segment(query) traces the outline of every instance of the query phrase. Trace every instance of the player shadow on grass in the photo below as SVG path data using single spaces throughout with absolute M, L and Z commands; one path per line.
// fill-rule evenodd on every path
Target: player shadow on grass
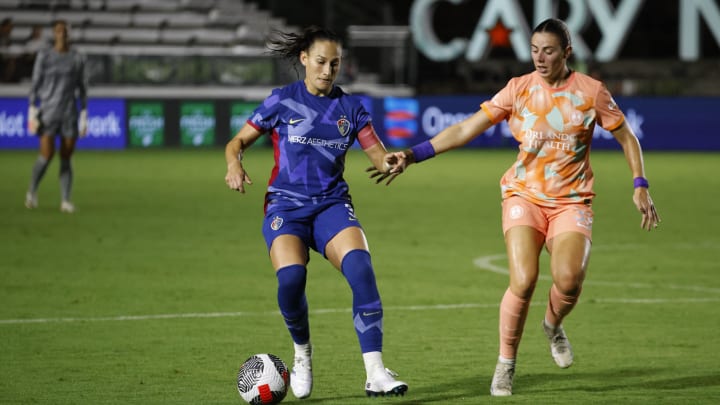
M 522 375 L 522 381 L 517 381 L 515 385 L 514 396 L 530 397 L 534 394 L 562 391 L 566 392 L 579 391 L 589 393 L 619 391 L 630 389 L 665 390 L 676 390 L 720 386 L 720 375 L 712 374 L 674 378 L 666 378 L 649 381 L 637 381 L 651 378 L 653 374 L 669 372 L 664 370 L 645 368 L 633 368 L 629 369 L 611 369 L 606 372 L 583 373 L 579 371 L 562 373 L 562 385 L 568 388 L 557 386 L 559 373 L 531 373 Z M 403 405 L 417 405 L 435 403 L 465 402 L 480 398 L 490 398 L 489 388 L 492 375 L 485 378 L 474 377 L 443 384 L 445 388 L 427 387 L 411 388 L 402 398 L 367 398 L 377 404 L 388 404 L 395 401 Z M 342 397 L 336 396 L 325 398 L 310 398 L 302 400 L 302 404 L 336 404 L 360 399 L 359 395 L 347 395 Z M 286 400 L 300 402 L 289 394 Z
M 558 388 L 554 383 L 549 385 L 549 381 L 558 381 L 558 373 L 528 374 L 522 376 L 522 382 L 515 385 L 515 393 L 522 395 L 548 391 L 557 391 L 558 389 L 566 391 L 603 392 L 620 391 L 630 389 L 645 389 L 653 391 L 660 390 L 679 390 L 708 387 L 720 387 L 720 373 L 691 376 L 683 376 L 676 378 L 668 378 L 652 379 L 653 375 L 660 373 L 664 374 L 670 371 L 666 369 L 636 368 L 630 369 L 610 369 L 605 372 L 599 372 L 589 373 L 579 372 L 564 374 L 562 378 L 563 384 L 572 381 L 571 387 L 565 388 Z
M 310 404 L 325 404 L 332 405 L 345 403 L 345 400 L 350 401 L 356 401 L 366 397 L 369 403 L 380 405 L 396 403 L 399 405 L 420 405 L 434 403 L 445 403 L 464 402 L 470 399 L 486 396 L 489 398 L 489 388 L 492 375 L 485 379 L 469 378 L 461 380 L 452 381 L 452 383 L 442 384 L 439 389 L 437 386 L 430 386 L 415 388 L 412 384 L 406 395 L 399 397 L 378 397 L 374 398 L 355 395 L 337 396 L 326 398 L 310 397 L 301 401 L 289 394 L 285 401 L 295 401 L 295 403 Z M 483 387 L 482 391 L 479 387 Z

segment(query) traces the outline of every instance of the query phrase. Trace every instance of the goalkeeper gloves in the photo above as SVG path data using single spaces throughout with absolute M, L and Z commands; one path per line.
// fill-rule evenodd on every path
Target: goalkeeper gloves
M 28 111 L 28 131 L 33 134 L 36 134 L 39 128 L 40 123 L 38 117 L 39 113 L 37 108 L 31 104 Z
M 88 116 L 87 109 L 83 109 L 80 113 L 78 126 L 79 124 L 79 133 L 80 137 L 83 137 L 87 135 L 88 123 Z

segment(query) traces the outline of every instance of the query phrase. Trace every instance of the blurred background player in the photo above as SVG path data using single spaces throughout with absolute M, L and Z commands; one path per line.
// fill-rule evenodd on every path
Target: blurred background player
M 588 156 L 596 123 L 612 133 L 622 147 L 634 179 L 633 202 L 642 215 L 641 227 L 648 231 L 657 226 L 660 220 L 649 193 L 639 141 L 603 83 L 569 68 L 567 63 L 572 51 L 570 36 L 565 23 L 556 19 L 548 19 L 534 28 L 530 45 L 535 71 L 510 80 L 506 86 L 490 100 L 483 103 L 480 110 L 464 121 L 449 127 L 430 140 L 419 144 L 407 151 L 390 154 L 387 158 L 396 165 L 390 172 L 375 172 L 370 176 L 391 182 L 405 166 L 462 146 L 502 120 L 506 120 L 515 139 L 520 142 L 517 160 L 501 179 L 503 229 L 508 259 L 510 284 L 501 301 L 499 321 L 500 348 L 498 360 L 490 391 L 493 396 L 511 396 L 517 353 L 530 303 L 539 276 L 539 257 L 544 246 L 550 254 L 550 268 L 553 282 L 542 328 L 549 340 L 551 354 L 558 367 L 567 368 L 573 363 L 573 351 L 561 323 L 578 301 L 590 256 L 593 215 L 593 175 Z
M 84 56 L 70 48 L 68 23 L 59 20 L 53 23 L 54 46 L 40 50 L 36 57 L 32 77 L 28 116 L 28 129 L 39 136 L 39 154 L 32 168 L 30 185 L 26 195 L 25 204 L 27 208 L 36 208 L 38 204 L 37 190 L 55 151 L 55 137 L 60 134 L 60 166 L 61 212 L 71 213 L 75 211 L 75 207 L 71 201 L 73 174 L 71 160 L 78 136 L 85 136 L 87 129 L 87 81 Z M 81 109 L 78 113 L 78 103 Z
M 312 349 L 305 290 L 309 247 L 318 252 L 343 274 L 351 288 L 353 320 L 366 370 L 366 395 L 404 395 L 408 387 L 406 383 L 394 379 L 395 374 L 385 368 L 382 358 L 383 326 L 383 309 L 364 232 L 354 211 L 347 184 L 343 177 L 346 152 L 356 140 L 378 170 L 382 170 L 387 151 L 373 129 L 370 116 L 358 99 L 350 96 L 334 85 L 341 65 L 342 41 L 334 32 L 318 27 L 309 27 L 300 34 L 281 33 L 269 44 L 272 52 L 304 66 L 305 78 L 273 91 L 253 113 L 245 125 L 226 146 L 227 173 L 225 179 L 230 188 L 244 193 L 244 184 L 253 184 L 241 161 L 242 155 L 263 133 L 271 133 L 276 159 L 265 198 L 265 216 L 263 232 L 279 284 L 277 297 L 280 309 L 294 343 L 295 355 L 291 378 L 291 387 L 296 398 L 309 398 L 312 388 Z

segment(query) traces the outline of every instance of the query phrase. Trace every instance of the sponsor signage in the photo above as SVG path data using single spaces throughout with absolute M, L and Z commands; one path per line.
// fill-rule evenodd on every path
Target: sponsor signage
M 627 123 L 638 137 L 644 150 L 720 150 L 720 138 L 713 135 L 715 126 L 712 116 L 708 111 L 720 111 L 720 98 L 659 98 L 615 97 L 616 102 L 625 114 Z M 384 143 L 389 147 L 398 148 L 411 146 L 433 137 L 445 128 L 461 121 L 478 111 L 482 102 L 491 99 L 490 95 L 484 96 L 462 96 L 426 97 L 385 100 L 383 112 L 375 115 L 374 121 Z M 517 143 L 512 136 L 505 121 L 502 121 L 474 139 L 467 146 L 489 148 L 516 147 Z M 620 146 L 608 131 L 596 126 L 594 132 L 592 148 L 597 149 L 620 149 Z
M 121 149 L 125 147 L 126 141 L 125 112 L 125 101 L 118 99 L 88 99 L 88 135 L 79 139 L 77 143 L 77 149 Z M 0 148 L 7 149 L 31 149 L 39 146 L 35 135 L 28 132 L 27 127 L 28 100 L 24 98 L 5 98 L 0 100 Z
M 215 144 L 215 130 L 216 126 L 215 109 L 213 102 L 186 102 L 181 104 L 180 115 L 180 129 L 181 137 L 180 142 L 181 146 L 211 146 Z
M 605 62 L 617 59 L 620 51 L 641 20 L 667 18 L 667 29 L 677 32 L 677 58 L 684 61 L 695 61 L 702 58 L 702 41 L 713 41 L 720 45 L 720 6 L 716 0 L 669 0 L 646 2 L 642 0 L 596 1 L 570 0 L 562 2 L 547 0 L 522 1 L 518 0 L 488 0 L 482 3 L 465 0 L 415 0 L 411 6 L 409 23 L 416 48 L 429 59 L 437 62 L 448 61 L 461 58 L 471 61 L 485 60 L 492 46 L 510 47 L 519 61 L 530 61 L 529 40 L 533 27 L 548 18 L 560 16 L 560 2 L 564 8 L 562 14 L 572 37 L 574 54 L 578 59 Z M 467 34 L 441 39 L 446 36 L 442 29 L 449 24 L 438 24 L 434 18 L 439 6 L 452 7 L 467 11 L 470 6 L 478 8 L 478 4 L 484 4 L 474 27 L 469 27 Z M 595 42 L 595 37 L 585 40 L 584 35 L 592 32 L 594 26 L 600 31 L 594 48 L 587 44 Z M 672 14 L 656 15 L 663 8 L 677 11 Z M 531 15 L 524 14 L 529 9 L 533 10 Z
M 129 135 L 129 145 L 133 147 L 158 147 L 164 145 L 165 124 L 164 111 L 164 106 L 162 102 L 144 102 L 129 101 L 128 127 Z
M 250 117 L 252 113 L 257 107 L 261 103 L 253 102 L 239 102 L 231 104 L 230 125 L 231 132 L 229 135 L 229 139 L 233 138 L 245 124 Z
M 39 145 L 34 135 L 28 132 L 27 127 L 28 100 L 24 98 L 17 98 L 9 99 L 5 98 L 0 100 L 0 148 L 7 149 L 13 148 L 16 149 L 26 149 L 35 148 Z
M 712 111 L 720 111 L 720 97 L 688 97 L 684 98 L 658 97 L 615 97 L 616 102 L 625 114 L 627 123 L 638 137 L 644 150 L 720 151 L 720 137 L 715 136 L 716 132 Z M 362 98 L 363 103 L 373 119 L 373 124 L 386 147 L 396 149 L 408 147 L 433 137 L 445 128 L 461 121 L 477 112 L 481 103 L 489 99 L 492 95 L 465 95 L 407 98 Z M 128 101 L 130 110 L 125 121 L 125 101 L 117 99 L 89 99 L 88 136 L 79 140 L 77 146 L 84 149 L 122 149 L 128 144 L 134 147 L 164 146 L 165 112 L 162 102 Z M 27 98 L 0 98 L 0 149 L 34 149 L 38 147 L 37 137 L 27 132 Z M 213 102 L 201 103 L 189 103 L 182 105 L 181 129 L 182 133 L 181 144 L 187 146 L 215 145 L 215 111 Z M 503 121 L 471 141 L 467 146 L 489 148 L 516 147 L 517 143 L 510 133 L 507 124 Z M 596 149 L 621 149 L 611 134 L 596 125 L 592 147 Z M 243 123 L 252 106 L 239 104 L 231 108 L 231 132 L 237 132 L 239 123 Z M 268 144 L 267 138 L 262 144 Z
M 96 149 L 123 149 L 126 145 L 126 120 L 125 101 L 122 99 L 88 99 L 88 132 L 87 136 L 79 140 L 77 144 L 79 148 Z

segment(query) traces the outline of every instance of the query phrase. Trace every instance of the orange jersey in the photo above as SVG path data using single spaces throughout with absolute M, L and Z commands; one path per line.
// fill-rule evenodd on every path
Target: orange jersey
M 573 72 L 563 87 L 550 88 L 537 72 L 510 79 L 507 85 L 490 100 L 482 103 L 481 108 L 495 124 L 506 119 L 515 139 L 520 143 L 517 161 L 503 176 L 500 182 L 503 200 L 516 194 L 539 205 L 551 207 L 572 203 L 590 202 L 594 196 L 593 187 L 593 174 L 590 164 L 589 155 L 595 123 L 611 132 L 624 122 L 624 116 L 603 83 L 581 73 Z

